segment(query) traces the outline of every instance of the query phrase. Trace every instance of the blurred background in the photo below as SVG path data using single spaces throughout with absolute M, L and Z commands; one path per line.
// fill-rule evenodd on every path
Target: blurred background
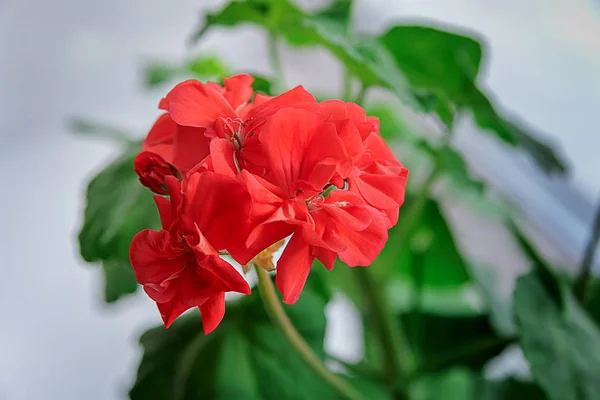
M 133 381 L 142 350 L 137 343 L 139 334 L 160 321 L 154 304 L 140 292 L 108 307 L 103 303 L 102 270 L 80 260 L 76 236 L 81 224 L 86 183 L 115 153 L 117 146 L 110 142 L 70 134 L 68 123 L 73 116 L 100 121 L 143 136 L 158 115 L 157 103 L 169 88 L 146 89 L 140 71 L 151 60 L 182 60 L 201 53 L 216 55 L 235 70 L 269 74 L 266 34 L 261 29 L 247 26 L 226 30 L 217 28 L 210 31 L 198 46 L 190 47 L 186 42 L 203 13 L 223 7 L 224 1 L 171 1 L 1 0 L 0 5 L 0 167 L 4 191 L 0 209 L 0 252 L 2 256 L 0 286 L 0 399 L 123 399 Z M 480 86 L 488 89 L 501 109 L 518 117 L 556 149 L 569 164 L 569 179 L 546 176 L 524 155 L 497 145 L 489 136 L 473 134 L 475 129 L 467 120 L 458 124 L 457 139 L 473 172 L 517 203 L 540 250 L 558 265 L 577 265 L 585 247 L 600 189 L 600 133 L 596 124 L 600 105 L 600 4 L 591 0 L 356 0 L 353 21 L 356 31 L 378 33 L 395 21 L 421 22 L 473 33 L 485 40 Z M 509 267 L 499 275 L 507 281 L 503 291 L 510 296 L 514 276 L 527 267 L 501 229 L 473 218 L 460 206 L 450 204 L 450 219 L 458 221 L 460 236 L 481 259 L 501 260 Z M 314 93 L 340 93 L 342 85 L 342 67 L 324 50 L 290 49 L 283 46 L 282 55 L 286 88 L 301 84 Z M 326 348 L 344 360 L 360 359 L 361 345 L 352 334 L 354 309 L 341 297 L 330 308 Z M 415 130 L 427 130 L 431 125 L 421 115 L 406 113 Z M 299 3 L 308 9 L 322 7 L 326 1 L 306 0 Z M 523 362 L 505 363 L 508 368 L 523 368 Z

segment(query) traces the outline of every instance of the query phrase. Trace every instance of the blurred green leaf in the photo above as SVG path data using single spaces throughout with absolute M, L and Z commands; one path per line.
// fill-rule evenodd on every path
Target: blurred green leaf
M 491 359 L 500 354 L 514 339 L 501 337 L 496 334 L 487 316 L 445 316 L 426 313 L 419 315 L 408 313 L 400 316 L 402 324 L 406 333 L 413 351 L 423 372 L 431 372 L 459 366 L 478 371 Z M 418 335 L 412 334 L 418 329 Z
M 437 164 L 439 169 L 443 175 L 448 176 L 451 185 L 459 189 L 464 189 L 473 190 L 480 193 L 483 192 L 484 184 L 473 176 L 468 165 L 459 151 L 453 148 L 448 144 L 444 142 L 437 143 L 431 140 L 427 140 L 424 136 L 418 133 L 405 122 L 401 117 L 400 111 L 391 107 L 379 104 L 372 106 L 366 108 L 367 114 L 378 118 L 380 123 L 380 135 L 389 142 L 395 139 L 401 140 L 404 147 L 409 143 L 417 147 L 421 150 L 430 158 L 432 162 Z
M 380 130 L 380 135 L 387 141 L 398 139 L 402 141 L 413 142 L 417 142 L 423 138 L 403 119 L 400 111 L 392 107 L 382 104 L 374 104 L 374 105 L 366 107 L 367 115 L 379 118 Z
M 391 51 L 398 66 L 405 73 L 407 78 L 414 87 L 419 90 L 426 90 L 437 98 L 449 102 L 464 102 L 471 91 L 476 90 L 475 83 L 482 57 L 481 46 L 478 41 L 468 37 L 424 26 L 397 25 L 391 28 L 381 39 L 382 43 Z
M 147 228 L 159 228 L 159 216 L 151 192 L 141 185 L 133 169 L 133 160 L 139 149 L 137 147 L 126 151 L 92 179 L 87 188 L 84 222 L 79 235 L 79 241 L 81 254 L 86 261 L 91 262 L 116 258 L 122 260 L 128 260 L 128 250 L 131 240 L 136 233 Z
M 127 261 L 115 259 L 109 259 L 102 262 L 102 266 L 105 280 L 105 303 L 112 303 L 117 301 L 124 296 L 135 293 L 138 287 L 138 284 L 135 278 L 134 272 L 129 262 Z
M 456 368 L 441 373 L 428 375 L 424 376 L 412 384 L 410 388 L 410 400 L 474 400 L 475 387 L 473 375 L 467 369 Z
M 135 142 L 130 134 L 124 131 L 109 125 L 102 123 L 95 122 L 79 118 L 74 118 L 69 121 L 69 130 L 74 133 L 89 136 L 96 137 L 107 138 L 125 145 L 131 145 Z
M 511 309 L 512 301 L 498 290 L 498 282 L 497 265 L 490 265 L 468 259 L 458 246 L 453 232 L 439 203 L 433 199 L 427 199 L 420 219 L 416 221 L 411 231 L 402 243 L 400 236 L 404 236 L 401 214 L 399 224 L 390 230 L 390 237 L 387 245 L 371 267 L 382 281 L 389 281 L 394 275 L 411 288 L 415 288 L 412 267 L 415 260 L 415 250 L 412 245 L 414 239 L 421 232 L 428 232 L 431 237 L 429 248 L 423 255 L 423 306 L 430 311 L 447 315 L 458 314 L 457 306 L 463 303 L 463 310 L 487 310 L 488 316 L 498 333 L 509 337 L 516 333 Z M 408 207 L 412 200 L 407 197 Z M 406 304 L 406 294 L 402 303 Z M 460 315 L 468 315 L 464 311 Z M 395 291 L 400 293 L 400 288 Z
M 431 234 L 431 241 L 428 251 L 423 255 L 424 281 L 424 287 L 449 287 L 465 285 L 471 281 L 467 266 L 457 247 L 452 233 L 439 206 L 436 201 L 429 199 L 426 203 L 421 217 L 416 223 L 409 237 L 413 237 L 420 232 L 426 231 Z M 411 267 L 414 256 L 412 246 L 398 243 L 401 247 L 393 246 L 387 246 L 375 262 L 378 268 L 381 261 L 391 265 L 379 267 L 383 274 L 385 268 L 393 268 L 394 272 L 401 275 L 404 279 L 412 282 L 412 271 Z M 390 230 L 390 242 L 397 243 L 392 237 L 403 229 L 402 224 L 398 224 Z
M 147 87 L 152 87 L 157 86 L 166 82 L 172 79 L 182 71 L 179 67 L 156 62 L 145 66 L 143 71 L 143 75 L 144 83 Z
M 586 304 L 586 308 L 591 318 L 594 320 L 598 327 L 600 327 L 600 280 L 596 280 L 592 281 L 589 298 Z
M 546 398 L 541 390 L 532 382 L 521 381 L 514 378 L 507 378 L 503 380 L 487 380 L 479 374 L 471 372 L 463 368 L 453 368 L 443 372 L 425 375 L 414 383 L 411 387 L 411 400 L 545 400 Z
M 271 81 L 265 77 L 253 74 L 255 80 L 254 81 L 252 86 L 255 92 L 259 92 L 268 95 L 273 95 Z
M 574 298 L 567 283 L 549 276 L 539 269 L 534 272 L 519 279 L 515 293 L 515 308 L 517 319 L 521 332 L 521 344 L 525 356 L 529 362 L 533 376 L 551 400 L 591 400 L 600 398 L 600 331 Z M 560 300 L 558 303 L 553 297 L 557 287 L 559 291 Z
M 506 379 L 497 381 L 487 381 L 482 386 L 478 397 L 472 400 L 546 400 L 546 397 L 541 389 L 532 382 L 524 381 L 511 377 Z
M 207 336 L 202 333 L 201 318 L 196 311 L 179 318 L 168 330 L 161 327 L 153 328 L 142 335 L 141 342 L 144 348 L 144 354 L 138 370 L 137 380 L 130 392 L 131 400 L 230 399 L 238 398 L 243 399 L 337 399 L 335 395 L 321 379 L 316 376 L 292 350 L 280 332 L 268 319 L 256 290 L 252 295 L 228 304 L 224 320 L 216 330 Z M 323 344 L 326 322 L 324 311 L 326 300 L 322 294 L 313 290 L 313 275 L 297 303 L 292 306 L 284 305 L 286 312 L 299 332 L 319 357 L 324 358 Z M 359 386 L 372 393 L 370 385 L 364 384 Z
M 188 79 L 193 78 L 202 80 L 218 78 L 232 74 L 230 69 L 226 66 L 215 56 L 199 56 L 186 61 L 181 64 L 164 63 L 158 62 L 149 63 L 143 70 L 144 82 L 147 87 L 154 87 L 175 79 Z
M 514 146 L 519 145 L 535 159 L 541 168 L 548 172 L 565 172 L 565 166 L 551 147 L 535 138 L 532 134 L 525 131 L 512 122 L 499 115 L 490 101 L 476 84 L 482 58 L 482 50 L 479 42 L 466 36 L 423 26 L 398 25 L 393 27 L 381 37 L 381 42 L 392 54 L 398 67 L 405 75 L 425 107 L 437 112 L 443 122 L 450 128 L 453 122 L 454 111 L 471 111 L 476 122 L 481 128 L 493 131 L 504 142 Z M 427 93 L 433 94 L 434 98 L 428 97 Z
M 281 34 L 293 46 L 323 46 L 333 53 L 346 67 L 351 74 L 359 78 L 364 86 L 383 86 L 388 88 L 401 99 L 409 104 L 416 105 L 415 100 L 408 88 L 406 80 L 387 52 L 375 39 L 363 37 L 352 37 L 347 33 L 350 13 L 351 1 L 336 1 L 330 7 L 309 15 L 287 0 L 245 0 L 231 2 L 218 12 L 206 15 L 202 24 L 193 36 L 193 41 L 197 40 L 209 29 L 214 26 L 233 26 L 245 23 L 252 23 L 263 27 L 273 34 Z

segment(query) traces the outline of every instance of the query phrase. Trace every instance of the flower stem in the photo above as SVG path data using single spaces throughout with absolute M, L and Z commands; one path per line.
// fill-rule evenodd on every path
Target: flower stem
M 600 241 L 600 204 L 599 202 L 594 222 L 587 245 L 586 247 L 579 274 L 574 285 L 574 292 L 576 297 L 584 304 L 587 302 L 588 293 L 591 279 L 591 271 L 593 263 L 595 251 L 599 241 Z
M 408 368 L 412 367 L 412 354 L 407 344 L 403 333 L 400 329 L 398 322 L 394 320 L 391 310 L 380 287 L 376 283 L 369 268 L 357 267 L 354 269 L 357 283 L 360 289 L 370 316 L 372 324 L 382 348 L 382 354 L 385 367 L 384 376 L 386 383 L 392 386 L 397 385 L 398 381 L 405 379 L 405 370 L 402 368 Z
M 359 92 L 354 100 L 354 102 L 362 107 L 364 107 L 364 102 L 365 98 L 368 88 L 369 87 L 365 85 L 361 85 Z
M 285 85 L 284 83 L 283 72 L 279 50 L 278 45 L 279 41 L 276 33 L 271 32 L 268 39 L 268 51 L 270 59 L 271 68 L 273 69 L 273 85 L 272 92 L 279 94 L 283 89 Z
M 258 286 L 261 297 L 266 310 L 274 324 L 280 329 L 284 336 L 295 352 L 299 355 L 309 368 L 333 389 L 345 398 L 349 400 L 367 400 L 357 390 L 342 379 L 328 370 L 320 359 L 316 356 L 312 350 L 295 328 L 285 312 L 277 294 L 271 279 L 266 271 L 256 265 L 255 268 L 258 278 Z
M 342 100 L 348 102 L 346 101 L 350 101 L 351 96 L 352 92 L 352 78 L 350 72 L 346 69 L 344 72 L 343 81 L 343 85 Z

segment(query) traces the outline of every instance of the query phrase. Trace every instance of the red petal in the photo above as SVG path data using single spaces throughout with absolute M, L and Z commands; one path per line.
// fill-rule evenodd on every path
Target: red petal
M 388 162 L 396 165 L 401 166 L 401 165 L 383 138 L 378 134 L 370 134 L 365 143 L 365 147 L 370 156 L 370 160 L 384 160 Z
M 358 232 L 344 227 L 340 227 L 340 235 L 347 244 L 347 248 L 338 254 L 340 260 L 350 266 L 368 266 L 375 260 L 383 248 L 387 240 L 388 236 L 387 228 L 388 228 L 386 219 L 383 214 L 371 207 L 373 217 L 372 221 L 368 228 Z
M 302 219 L 307 218 L 295 206 L 293 201 L 288 201 L 281 204 L 281 206 L 275 209 L 268 219 L 256 226 L 248 236 L 246 243 L 247 245 L 260 251 L 282 239 L 292 234 L 298 225 L 302 224 Z
M 316 190 L 320 190 L 329 182 L 339 165 L 350 166 L 350 161 L 344 149 L 343 143 L 336 133 L 334 126 L 323 123 L 315 114 L 306 111 L 289 108 L 280 111 L 269 119 L 262 132 L 260 138 L 266 156 L 269 161 L 271 172 L 276 184 L 290 197 L 296 197 L 296 189 L 308 185 Z
M 183 175 L 204 159 L 209 153 L 209 140 L 204 136 L 205 129 L 185 126 L 179 126 L 174 137 L 173 154 L 173 164 Z
M 232 143 L 225 139 L 215 138 L 210 142 L 210 155 L 212 166 L 212 170 L 217 173 L 233 177 L 237 175 L 238 171 L 238 167 L 237 167 L 234 159 L 235 155 L 234 149 Z
M 223 318 L 225 313 L 225 292 L 221 292 L 212 296 L 203 304 L 199 307 L 202 315 L 202 319 L 203 329 L 206 336 L 210 333 L 219 325 Z
M 337 256 L 335 252 L 321 247 L 312 246 L 311 251 L 312 255 L 318 259 L 328 270 L 332 270 Z
M 248 295 L 252 292 L 247 282 L 239 272 L 230 264 L 219 256 L 217 255 L 211 255 L 213 256 L 208 256 L 202 260 L 201 267 L 211 272 L 219 279 L 224 282 L 227 291 L 232 291 Z
M 176 177 L 172 176 L 166 176 L 165 179 L 165 183 L 168 189 L 170 198 L 171 208 L 171 216 L 177 216 L 179 212 L 179 208 L 183 201 L 183 197 L 181 187 L 181 183 Z
M 165 326 L 165 328 L 169 328 L 175 319 L 191 307 L 184 304 L 180 301 L 179 297 L 175 296 L 171 301 L 164 303 L 157 303 L 157 305 Z
M 400 176 L 393 176 L 364 173 L 360 173 L 354 177 L 350 177 L 348 181 L 350 190 L 356 191 L 372 206 L 379 209 L 388 209 L 399 208 L 404 201 L 407 177 L 407 173 Z
M 287 304 L 294 304 L 298 299 L 306 282 L 314 258 L 311 254 L 310 247 L 302 238 L 301 235 L 294 234 L 285 249 L 277 264 L 276 284 L 283 296 L 283 302 Z
M 160 196 L 155 195 L 154 198 L 156 204 L 159 212 L 162 228 L 165 230 L 171 229 L 170 228 L 173 223 L 173 216 L 171 208 L 171 202 L 167 198 Z
M 233 258 L 241 264 L 245 264 L 253 258 L 257 252 L 246 247 L 245 242 L 250 229 L 250 218 L 251 204 L 250 197 L 243 183 L 234 178 L 210 171 L 189 174 L 185 189 L 185 218 L 191 225 L 195 223 L 213 246 L 219 250 L 225 249 L 229 251 Z
M 236 118 L 235 112 L 227 101 L 215 88 L 195 80 L 187 80 L 174 87 L 165 97 L 161 105 L 166 108 L 174 121 L 180 125 L 196 127 L 207 127 L 212 125 L 218 117 L 227 117 Z
M 158 284 L 180 273 L 184 267 L 185 263 L 171 248 L 171 236 L 168 231 L 155 231 L 146 229 L 135 235 L 130 245 L 129 252 L 130 261 L 135 273 L 136 279 L 140 284 L 144 285 L 149 283 Z
M 308 92 L 301 86 L 298 86 L 278 96 L 272 98 L 267 101 L 262 102 L 264 98 L 258 95 L 258 99 L 254 100 L 263 103 L 251 109 L 248 114 L 248 123 L 245 131 L 250 132 L 255 130 L 267 121 L 268 118 L 283 108 L 287 107 L 291 107 L 310 110 L 316 110 L 318 105 L 313 95 Z
M 164 113 L 156 121 L 142 144 L 142 150 L 146 151 L 150 151 L 159 155 L 169 162 L 172 162 L 172 148 L 173 140 L 177 126 L 177 125 L 171 118 L 168 113 Z
M 372 220 L 372 214 L 357 194 L 340 190 L 333 190 L 320 206 L 332 217 L 334 223 L 355 231 L 360 231 L 368 227 Z
M 252 86 L 254 79 L 251 75 L 245 74 L 239 74 L 228 78 L 223 78 L 224 86 L 226 90 L 224 96 L 234 110 L 236 110 L 242 105 L 248 102 L 251 98 L 254 92 Z
M 338 132 L 340 137 L 343 141 L 347 152 L 349 156 L 356 160 L 361 156 L 362 156 L 365 151 L 360 133 L 355 124 L 352 121 L 348 120 L 343 123 L 342 127 Z

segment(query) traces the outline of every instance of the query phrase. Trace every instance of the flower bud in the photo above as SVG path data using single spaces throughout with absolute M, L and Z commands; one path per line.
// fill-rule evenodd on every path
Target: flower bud
M 141 184 L 158 194 L 165 195 L 169 194 L 165 181 L 166 176 L 172 175 L 180 179 L 180 175 L 177 169 L 172 165 L 167 162 L 159 155 L 155 153 L 147 151 L 143 151 L 137 155 L 134 161 L 134 169 L 138 176 Z

